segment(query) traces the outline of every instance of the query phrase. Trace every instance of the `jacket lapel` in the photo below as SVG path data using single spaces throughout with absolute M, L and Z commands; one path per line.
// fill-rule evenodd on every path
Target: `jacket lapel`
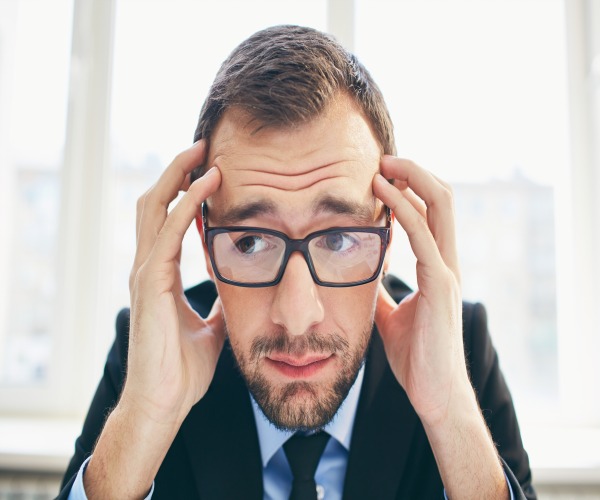
M 404 391 L 397 382 L 387 363 L 381 338 L 375 330 L 365 370 L 365 378 L 361 392 L 353 432 L 345 481 L 343 499 L 350 500 L 369 498 L 384 500 L 396 498 L 403 472 L 405 468 L 414 431 L 418 419 Z
M 383 500 L 396 498 L 407 461 L 416 426 L 421 424 L 404 391 L 391 371 L 386 357 L 382 340 L 375 327 L 365 367 L 365 376 L 357 410 L 353 431 L 343 495 L 344 500 L 375 498 Z M 410 290 L 401 282 L 386 280 L 384 283 L 396 301 L 400 301 Z
M 261 499 L 263 495 L 261 455 L 251 403 L 247 388 L 236 366 L 228 343 L 225 343 L 211 387 L 205 396 L 191 411 L 182 427 L 199 495 L 202 500 L 221 500 L 245 498 L 250 500 Z

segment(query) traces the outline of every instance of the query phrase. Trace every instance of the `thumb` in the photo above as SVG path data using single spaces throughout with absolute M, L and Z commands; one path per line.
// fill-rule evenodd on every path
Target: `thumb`
M 397 306 L 396 302 L 393 299 L 382 284 L 379 285 L 375 314 L 375 322 L 380 334 L 384 329 L 388 318 L 390 314 Z
M 218 296 L 212 307 L 210 312 L 205 321 L 209 326 L 215 335 L 222 341 L 224 341 L 225 335 L 225 321 L 223 315 L 222 304 Z

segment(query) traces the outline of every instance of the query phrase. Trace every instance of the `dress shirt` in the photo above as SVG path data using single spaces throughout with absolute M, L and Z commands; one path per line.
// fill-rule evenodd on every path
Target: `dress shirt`
M 359 372 L 357 378 L 333 420 L 325 426 L 324 431 L 331 435 L 317 468 L 315 475 L 319 500 L 323 498 L 327 500 L 341 500 L 354 421 L 364 374 L 364 365 Z M 263 469 L 264 500 L 280 500 L 289 498 L 293 477 L 282 445 L 292 436 L 293 431 L 281 431 L 268 421 L 252 397 L 252 405 L 254 412 L 260 446 Z

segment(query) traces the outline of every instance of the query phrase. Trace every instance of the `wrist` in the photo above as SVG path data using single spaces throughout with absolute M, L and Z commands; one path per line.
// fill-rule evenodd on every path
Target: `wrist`
M 474 416 L 478 417 L 481 415 L 475 392 L 466 373 L 461 377 L 457 377 L 448 388 L 445 394 L 443 401 L 434 407 L 428 409 L 428 411 L 417 412 L 420 419 L 425 428 L 436 429 L 446 429 L 453 426 L 457 423 Z
M 84 486 L 88 498 L 144 498 L 151 489 L 154 479 L 179 427 L 158 422 L 135 410 L 119 403 L 109 416 L 94 451 L 84 477 Z
M 143 396 L 143 393 L 135 388 L 129 387 L 126 383 L 118 403 L 115 409 L 122 418 L 137 422 L 144 428 L 146 428 L 150 431 L 158 431 L 162 432 L 177 431 L 185 419 L 190 409 L 182 404 L 173 401 L 167 404 L 163 401 L 156 402 L 149 398 Z
M 450 498 L 507 498 L 508 491 L 506 481 L 494 442 L 481 411 L 474 391 L 470 383 L 466 385 L 457 386 L 449 399 L 444 412 L 429 420 L 422 421 L 447 493 Z

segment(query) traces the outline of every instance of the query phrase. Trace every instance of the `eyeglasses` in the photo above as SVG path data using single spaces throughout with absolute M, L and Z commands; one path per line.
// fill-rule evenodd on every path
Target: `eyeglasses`
M 301 239 L 292 239 L 282 232 L 264 228 L 240 226 L 208 228 L 206 203 L 202 208 L 204 236 L 213 269 L 218 279 L 223 282 L 242 287 L 263 287 L 274 286 L 281 281 L 290 256 L 294 252 L 299 251 L 304 256 L 312 277 L 317 285 L 331 287 L 347 287 L 365 284 L 375 280 L 381 270 L 389 241 L 391 221 L 391 212 L 386 206 L 386 227 L 337 227 L 314 232 Z

